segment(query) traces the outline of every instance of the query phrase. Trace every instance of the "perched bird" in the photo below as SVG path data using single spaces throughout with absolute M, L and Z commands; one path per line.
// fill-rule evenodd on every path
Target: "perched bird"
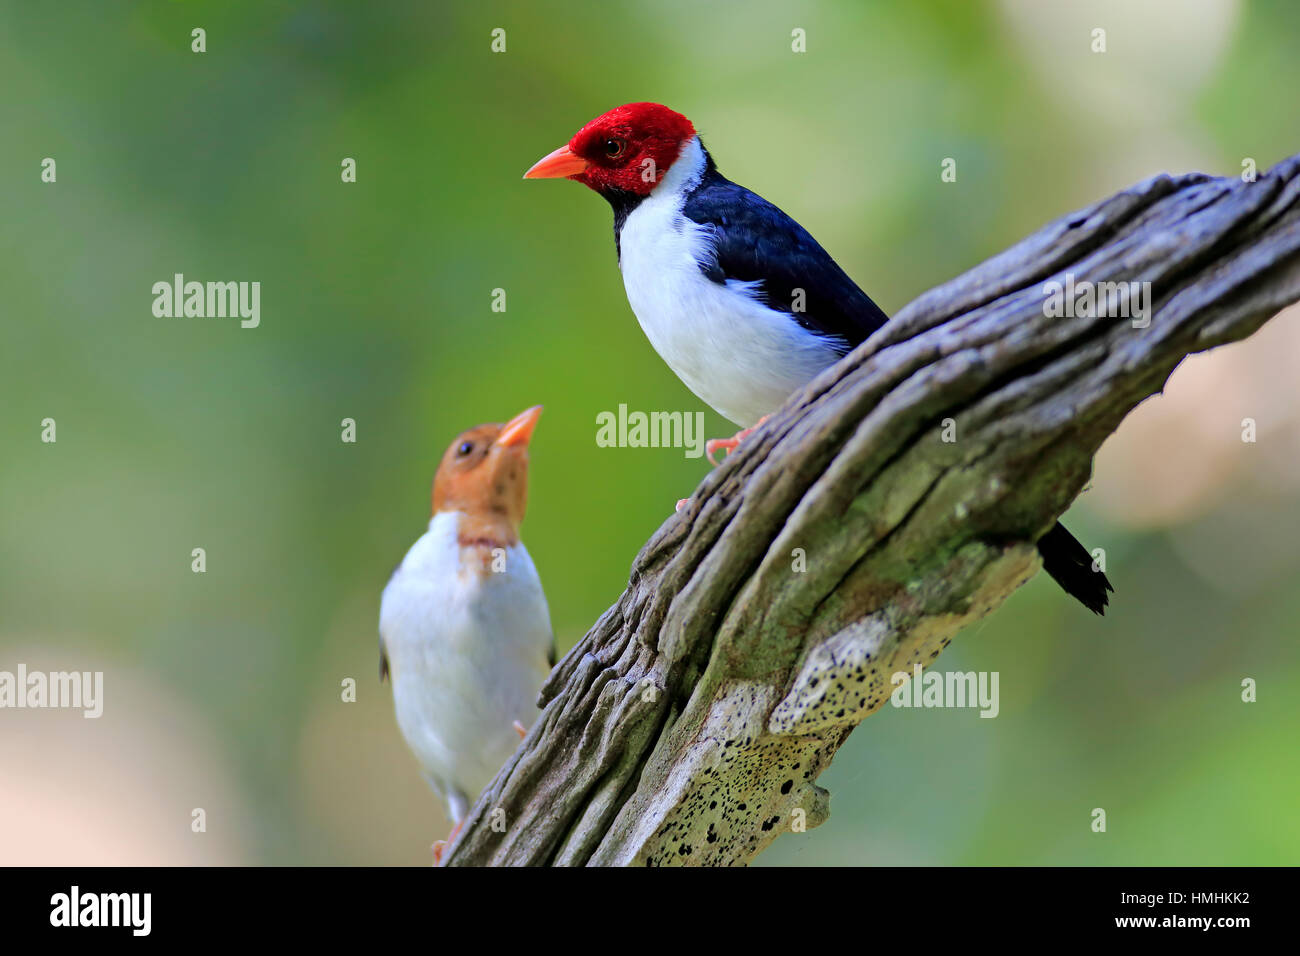
M 431 788 L 445 802 L 453 839 L 473 801 L 514 751 L 525 728 L 535 718 L 537 694 L 556 657 L 547 603 L 537 571 L 518 534 L 525 513 L 529 441 L 542 410 L 539 405 L 523 412 L 504 425 L 482 424 L 459 435 L 443 455 L 432 486 L 432 517 L 427 530 L 410 548 L 383 592 L 380 614 L 380 678 L 391 677 L 397 723 Z M 442 847 L 435 843 L 435 862 Z
M 793 392 L 857 346 L 889 319 L 803 227 L 769 202 L 722 176 L 687 117 L 656 103 L 634 103 L 618 107 L 586 123 L 567 144 L 545 156 L 525 173 L 525 178 L 567 178 L 581 182 L 605 198 L 613 208 L 616 249 L 629 304 L 655 350 L 699 398 L 744 429 L 733 438 L 709 442 L 707 450 L 730 449 Z M 1058 523 L 1037 543 L 1046 570 L 1066 591 L 1097 613 L 1103 613 L 1111 586 L 1103 572 L 1094 571 L 1092 555 Z

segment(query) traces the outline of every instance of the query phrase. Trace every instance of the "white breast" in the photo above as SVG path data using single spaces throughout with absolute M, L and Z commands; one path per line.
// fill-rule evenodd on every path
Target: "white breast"
M 519 744 L 513 721 L 530 726 L 538 713 L 535 698 L 550 668 L 547 660 L 552 640 L 548 608 L 535 567 L 522 543 L 505 550 L 505 571 L 483 575 L 474 567 L 462 567 L 457 539 L 458 513 L 440 513 L 431 520 L 428 531 L 415 543 L 385 589 L 381 605 L 380 632 L 388 655 L 397 722 L 431 786 L 447 801 L 450 816 L 458 821 Z
M 655 190 L 629 214 L 620 233 L 620 263 L 629 304 L 655 350 L 697 396 L 729 420 L 746 427 L 773 411 L 791 394 L 840 357 L 825 339 L 803 329 L 785 313 L 770 309 L 755 299 L 755 284 L 730 280 L 723 286 L 705 277 L 698 264 L 708 258 L 710 231 L 682 215 L 686 193 L 698 182 L 706 163 L 698 139 L 692 140 Z

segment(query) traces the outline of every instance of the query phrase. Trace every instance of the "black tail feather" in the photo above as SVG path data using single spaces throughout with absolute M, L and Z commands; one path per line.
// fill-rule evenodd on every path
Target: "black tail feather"
M 1043 568 L 1060 586 L 1063 590 L 1096 614 L 1103 615 L 1109 600 L 1107 592 L 1114 592 L 1113 587 L 1102 571 L 1093 569 L 1094 560 L 1092 554 L 1058 521 L 1036 544 L 1043 562 Z

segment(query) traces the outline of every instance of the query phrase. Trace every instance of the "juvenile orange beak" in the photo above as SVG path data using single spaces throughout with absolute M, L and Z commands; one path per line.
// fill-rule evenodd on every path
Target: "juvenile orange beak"
M 565 145 L 547 155 L 536 163 L 525 173 L 523 178 L 566 178 L 580 174 L 588 168 L 588 162 L 570 151 L 569 147 Z
M 527 446 L 539 418 L 543 410 L 543 406 L 539 405 L 525 410 L 506 423 L 497 439 L 497 444 L 504 447 Z

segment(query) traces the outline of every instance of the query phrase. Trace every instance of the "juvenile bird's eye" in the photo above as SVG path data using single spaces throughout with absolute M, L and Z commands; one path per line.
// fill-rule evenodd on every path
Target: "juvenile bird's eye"
M 604 143 L 605 152 L 608 158 L 615 159 L 619 158 L 623 153 L 626 147 L 625 141 L 617 138 L 607 138 Z
M 458 455 L 462 457 L 467 455 L 473 451 L 474 446 L 472 442 L 466 441 L 461 444 L 458 449 Z

